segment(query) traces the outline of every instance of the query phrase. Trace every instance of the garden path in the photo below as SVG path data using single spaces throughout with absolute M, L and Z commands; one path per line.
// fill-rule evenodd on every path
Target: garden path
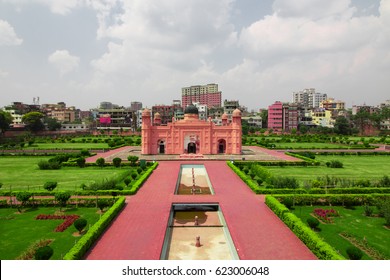
M 162 161 L 136 195 L 127 197 L 124 209 L 113 222 L 86 256 L 87 260 L 158 260 L 160 256 L 172 203 L 219 203 L 236 249 L 240 259 L 265 259 L 270 260 L 274 259 L 283 260 L 294 259 L 298 260 L 311 259 L 317 258 L 264 203 L 264 196 L 255 195 L 246 185 L 227 165 L 225 161 L 197 161 L 192 163 L 205 165 L 212 185 L 216 195 L 174 195 L 175 188 L 181 162 L 186 164 L 190 162 L 172 161 Z

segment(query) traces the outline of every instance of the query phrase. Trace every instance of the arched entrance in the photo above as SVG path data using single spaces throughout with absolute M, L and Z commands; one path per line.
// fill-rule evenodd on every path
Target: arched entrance
M 190 153 L 194 153 L 195 155 L 196 151 L 196 144 L 192 142 L 191 142 L 189 143 L 188 143 L 187 147 L 187 151 L 190 155 Z
M 159 140 L 158 149 L 158 153 L 160 154 L 164 154 L 165 152 L 165 143 L 162 139 L 160 142 Z
M 220 139 L 218 142 L 218 153 L 221 154 L 226 152 L 226 141 L 224 139 Z

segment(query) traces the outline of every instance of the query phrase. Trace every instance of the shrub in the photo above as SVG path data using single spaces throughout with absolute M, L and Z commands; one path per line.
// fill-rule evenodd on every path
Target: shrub
M 53 181 L 48 181 L 47 183 L 46 181 L 43 187 L 45 189 L 48 191 L 53 191 L 57 186 L 57 182 Z
M 86 158 L 80 157 L 76 159 L 76 161 L 77 165 L 81 168 L 85 167 L 86 160 L 84 159 Z
M 131 182 L 132 180 L 130 178 L 126 178 L 125 177 L 124 182 L 126 185 L 127 187 Z
M 3 184 L 3 183 L 0 182 L 0 188 L 2 188 Z
M 309 217 L 308 219 L 307 217 L 307 223 L 311 229 L 317 229 L 320 223 L 317 219 L 313 217 Z
M 86 227 L 87 223 L 87 220 L 83 218 L 80 218 L 75 221 L 74 222 L 74 226 L 78 231 L 81 235 L 82 230 Z
M 326 163 L 327 167 L 334 168 L 343 168 L 343 163 L 337 160 L 333 160 L 331 161 Z
M 382 187 L 390 187 L 390 177 L 386 175 L 385 175 L 379 180 L 378 185 Z
M 96 164 L 100 167 L 104 167 L 105 163 L 105 159 L 101 157 L 96 160 Z
M 373 208 L 368 205 L 365 205 L 364 208 L 364 215 L 369 217 L 372 216 L 373 212 Z
M 106 200 L 108 199 L 99 199 L 97 202 L 97 206 L 102 212 L 106 207 L 110 206 L 110 203 Z
M 121 166 L 122 159 L 117 157 L 112 160 L 114 161 L 112 161 L 114 166 L 118 168 L 119 167 Z
M 354 260 L 360 260 L 362 257 L 363 256 L 363 252 L 359 249 L 355 247 L 351 246 L 346 249 L 347 256 L 348 254 L 349 259 Z
M 129 175 L 133 178 L 131 179 L 136 179 L 136 178 L 138 175 L 135 171 L 133 172 Z
M 20 192 L 16 194 L 16 198 L 20 203 L 21 201 L 21 207 L 25 206 L 31 197 L 33 195 L 29 192 L 23 191 L 25 192 Z M 20 207 L 18 207 L 19 213 L 20 211 Z
M 61 208 L 66 206 L 67 201 L 70 199 L 71 195 L 69 192 L 59 192 L 55 194 L 55 198 L 58 202 L 60 206 L 60 210 L 61 212 Z
M 293 177 L 286 177 L 280 176 L 278 177 L 274 176 L 276 177 L 272 177 L 269 179 L 269 183 L 273 188 L 282 189 L 284 188 L 289 189 L 295 189 L 299 188 L 299 183 L 297 179 Z
M 80 152 L 80 156 L 87 157 L 91 155 L 89 151 L 85 149 L 82 149 Z
M 53 254 L 53 250 L 52 248 L 48 246 L 46 246 L 38 248 L 36 252 L 35 253 L 35 259 L 38 260 L 49 260 Z
M 57 161 L 48 161 L 42 160 L 38 162 L 38 166 L 40 170 L 51 170 L 60 169 L 61 167 L 60 163 Z
M 127 158 L 129 162 L 130 162 L 133 167 L 138 160 L 138 157 L 136 156 L 128 156 L 128 158 Z

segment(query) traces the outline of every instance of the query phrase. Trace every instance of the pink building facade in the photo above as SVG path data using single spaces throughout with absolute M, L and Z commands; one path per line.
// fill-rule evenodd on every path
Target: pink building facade
M 142 114 L 142 154 L 149 154 L 147 155 L 159 154 L 241 154 L 242 144 L 241 138 L 242 134 L 241 125 L 241 113 L 238 109 L 233 112 L 232 122 L 228 123 L 228 117 L 225 113 L 222 117 L 222 125 L 218 126 L 213 123 L 210 118 L 208 121 L 199 120 L 198 109 L 193 105 L 189 105 L 185 111 L 183 120 L 176 120 L 173 118 L 171 122 L 166 125 L 161 125 L 161 116 L 157 112 L 152 120 L 151 111 L 146 108 Z
M 276 101 L 276 102 L 268 107 L 268 129 L 272 129 L 277 132 L 278 131 L 282 131 L 283 129 L 283 106 L 282 102 L 278 101 Z

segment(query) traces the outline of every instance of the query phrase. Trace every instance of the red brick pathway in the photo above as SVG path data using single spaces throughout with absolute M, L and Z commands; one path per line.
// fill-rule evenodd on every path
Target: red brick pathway
M 87 255 L 86 259 L 97 260 L 142 259 L 151 260 L 160 258 L 166 228 L 172 203 L 178 202 L 219 203 L 240 259 L 279 259 L 283 260 L 292 259 L 302 260 L 307 259 L 317 259 L 312 253 L 280 220 L 264 203 L 264 196 L 255 195 L 224 162 L 195 162 L 204 164 L 206 168 L 216 195 L 182 196 L 174 195 L 175 188 L 181 162 L 175 161 L 160 162 L 158 167 L 149 178 L 137 194 L 127 198 L 127 204 L 124 209 Z

